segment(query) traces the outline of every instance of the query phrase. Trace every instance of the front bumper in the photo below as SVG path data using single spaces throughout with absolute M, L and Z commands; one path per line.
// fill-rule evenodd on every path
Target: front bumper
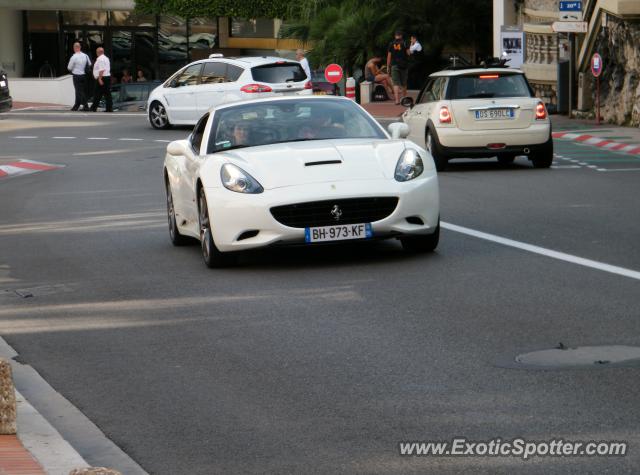
M 271 213 L 270 209 L 276 206 L 314 201 L 350 198 L 362 198 L 376 196 L 394 196 L 399 198 L 396 208 L 388 217 L 372 223 L 373 238 L 381 238 L 412 234 L 429 234 L 435 231 L 438 222 L 439 210 L 439 198 L 437 176 L 435 174 L 417 178 L 410 182 L 401 183 L 386 179 L 349 182 L 323 183 L 294 186 L 268 190 L 256 195 L 235 193 L 223 188 L 204 188 L 210 208 L 210 219 L 212 223 L 212 234 L 218 249 L 223 252 L 244 250 L 273 245 L 292 245 L 305 243 L 305 229 L 286 226 L 278 222 Z M 258 231 L 257 235 L 246 239 L 238 239 L 248 231 Z M 406 220 L 410 217 L 418 217 L 424 224 L 412 224 Z

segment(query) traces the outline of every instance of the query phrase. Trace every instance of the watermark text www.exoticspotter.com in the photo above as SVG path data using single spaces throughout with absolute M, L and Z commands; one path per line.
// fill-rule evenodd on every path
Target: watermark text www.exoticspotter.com
M 507 439 L 495 438 L 488 440 L 478 441 L 468 440 L 464 436 L 445 441 L 421 441 L 416 442 L 404 441 L 399 443 L 399 453 L 403 456 L 425 456 L 448 457 L 454 456 L 481 457 L 518 457 L 526 460 L 535 457 L 583 457 L 626 456 L 628 445 L 626 441 L 575 441 L 560 439 L 554 439 L 543 441 L 534 441 L 521 438 Z

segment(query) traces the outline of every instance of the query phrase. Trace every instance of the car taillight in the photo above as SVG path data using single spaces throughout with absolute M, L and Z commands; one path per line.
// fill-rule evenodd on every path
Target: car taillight
M 447 106 L 443 106 L 440 108 L 439 115 L 439 120 L 441 124 L 445 123 L 450 124 L 452 121 L 451 115 L 449 110 Z
M 312 89 L 313 87 L 312 83 L 311 81 L 307 81 L 304 86 L 304 89 Z
M 536 106 L 536 120 L 542 120 L 547 118 L 547 112 L 545 107 L 543 103 L 542 102 L 538 102 Z
M 244 86 L 240 89 L 242 92 L 249 93 L 257 93 L 272 92 L 272 88 L 266 85 L 260 84 L 249 84 Z

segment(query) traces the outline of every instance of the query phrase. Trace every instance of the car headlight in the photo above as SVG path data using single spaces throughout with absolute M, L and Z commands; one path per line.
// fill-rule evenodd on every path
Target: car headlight
M 221 171 L 221 181 L 226 188 L 234 192 L 256 194 L 264 191 L 260 183 L 249 174 L 240 168 L 232 164 L 227 163 L 222 166 Z
M 395 171 L 395 179 L 398 181 L 403 182 L 411 180 L 421 175 L 424 169 L 423 161 L 419 154 L 416 150 L 408 148 L 404 150 L 397 163 Z

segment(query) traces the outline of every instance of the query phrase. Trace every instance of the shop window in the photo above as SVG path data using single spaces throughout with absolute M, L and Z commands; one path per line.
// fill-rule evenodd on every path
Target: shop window
M 27 27 L 29 32 L 58 32 L 58 21 L 57 12 L 53 11 L 27 11 Z
M 93 11 L 66 11 L 62 12 L 63 22 L 64 25 L 78 25 L 101 26 L 106 26 L 107 22 L 107 12 L 95 10 Z
M 189 57 L 191 61 L 206 58 L 211 49 L 215 47 L 218 33 L 217 22 L 216 18 L 193 17 L 189 19 Z
M 257 19 L 251 19 L 231 18 L 231 37 L 263 38 L 275 38 L 275 23 L 274 19 L 259 18 Z
M 186 20 L 177 16 L 163 15 L 159 17 L 158 32 L 158 60 L 159 78 L 165 78 L 170 76 L 177 70 L 188 62 L 187 49 L 187 27 Z
M 112 11 L 110 14 L 110 25 L 115 26 L 127 26 L 150 27 L 156 27 L 156 19 L 155 15 L 149 15 L 139 14 L 133 11 Z

